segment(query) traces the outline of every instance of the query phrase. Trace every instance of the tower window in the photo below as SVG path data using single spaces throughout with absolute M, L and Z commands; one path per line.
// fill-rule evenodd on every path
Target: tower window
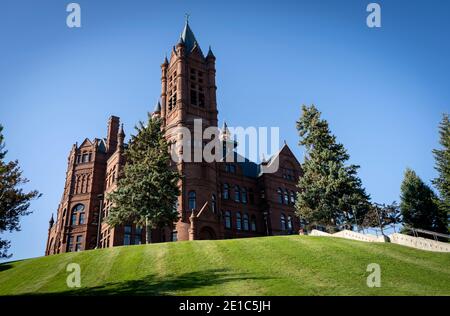
M 194 210 L 196 207 L 196 192 L 194 191 L 190 191 L 188 195 L 188 201 L 189 211 Z
M 76 238 L 75 251 L 77 251 L 77 252 L 82 250 L 82 244 L 83 236 L 79 235 L 81 236 L 77 236 Z
M 73 236 L 68 236 L 67 247 L 67 252 L 71 252 L 73 249 Z
M 81 225 L 85 224 L 85 213 L 80 213 L 79 216 L 79 225 Z

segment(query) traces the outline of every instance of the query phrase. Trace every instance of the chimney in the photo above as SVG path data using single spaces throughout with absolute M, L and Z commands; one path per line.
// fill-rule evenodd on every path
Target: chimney
M 115 116 L 111 116 L 109 119 L 108 124 L 107 139 L 106 144 L 108 153 L 109 152 L 114 152 L 116 149 L 118 141 L 118 138 L 117 138 L 119 130 L 120 122 L 120 118 Z

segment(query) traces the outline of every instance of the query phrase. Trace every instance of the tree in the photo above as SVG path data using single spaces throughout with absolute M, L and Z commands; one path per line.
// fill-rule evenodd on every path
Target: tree
M 20 217 L 28 215 L 32 212 L 28 210 L 30 206 L 30 201 L 41 196 L 37 191 L 32 191 L 25 193 L 21 187 L 29 181 L 22 176 L 22 172 L 20 168 L 17 160 L 8 162 L 4 161 L 7 153 L 4 149 L 4 137 L 2 133 L 3 128 L 0 124 L 0 234 L 7 232 L 20 231 Z M 8 258 L 12 256 L 12 254 L 8 254 L 8 250 L 10 247 L 10 241 L 6 240 L 0 238 L 0 258 Z
M 164 227 L 177 221 L 178 213 L 175 207 L 179 193 L 178 182 L 180 178 L 179 174 L 170 168 L 170 156 L 167 142 L 161 127 L 161 119 L 157 117 L 152 117 L 149 113 L 147 125 L 140 122 L 136 128 L 137 134 L 131 138 L 129 145 L 125 152 L 126 161 L 123 172 L 120 177 L 117 189 L 106 197 L 113 203 L 107 219 L 108 223 L 113 226 L 128 223 L 134 223 L 141 226 L 146 226 L 147 235 L 146 243 L 151 242 L 151 229 Z
M 447 223 L 446 214 L 438 206 L 437 197 L 431 188 L 422 181 L 412 169 L 406 169 L 403 181 L 401 185 L 401 202 L 400 207 L 404 224 L 413 228 L 418 228 L 443 233 L 447 233 Z
M 438 149 L 432 150 L 435 158 L 436 164 L 435 168 L 438 172 L 438 177 L 431 182 L 439 192 L 440 196 L 439 205 L 441 211 L 447 214 L 447 219 L 450 212 L 450 123 L 448 114 L 444 114 L 441 122 L 439 127 L 440 143 L 443 149 Z M 448 226 L 448 219 L 447 224 Z
M 395 201 L 391 204 L 387 204 L 373 203 L 363 219 L 362 226 L 368 228 L 379 227 L 381 231 L 382 235 L 384 235 L 384 228 L 390 225 L 394 225 L 400 223 L 400 209 L 397 203 Z
M 305 159 L 302 165 L 303 174 L 298 183 L 299 190 L 295 206 L 297 215 L 308 222 L 329 226 L 351 226 L 356 222 L 360 224 L 365 214 L 369 209 L 370 205 L 369 201 L 370 197 L 366 193 L 361 181 L 357 174 L 359 166 L 346 164 L 350 156 L 342 144 L 336 142 L 336 137 L 332 135 L 326 120 L 321 119 L 321 114 L 314 105 L 302 107 L 302 115 L 297 123 L 297 127 L 300 137 L 300 145 L 305 147 L 306 152 Z

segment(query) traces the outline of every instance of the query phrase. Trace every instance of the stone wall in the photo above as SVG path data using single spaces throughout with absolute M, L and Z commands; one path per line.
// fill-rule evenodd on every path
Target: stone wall
M 438 252 L 450 252 L 450 243 L 446 243 L 424 238 L 411 236 L 397 233 L 389 235 L 390 241 L 392 243 L 410 247 L 422 250 Z M 312 230 L 309 236 L 322 236 L 337 237 L 361 241 L 366 242 L 384 242 L 384 237 L 382 236 L 377 237 L 373 235 L 360 233 L 348 230 L 344 230 L 333 234 L 331 234 L 317 230 Z

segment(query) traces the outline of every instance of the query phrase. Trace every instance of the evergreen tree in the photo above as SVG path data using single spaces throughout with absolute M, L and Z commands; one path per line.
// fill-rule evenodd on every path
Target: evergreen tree
M 113 203 L 107 219 L 108 223 L 113 226 L 128 223 L 134 223 L 141 226 L 146 226 L 147 234 L 146 243 L 150 243 L 150 228 L 162 228 L 177 221 L 178 213 L 175 206 L 179 193 L 178 182 L 180 178 L 178 173 L 170 168 L 170 155 L 167 142 L 161 127 L 161 119 L 157 117 L 152 117 L 149 113 L 147 125 L 140 122 L 136 128 L 137 134 L 131 138 L 129 145 L 125 152 L 126 164 L 119 180 L 117 189 L 107 197 Z
M 439 127 L 440 143 L 443 149 L 436 149 L 432 151 L 435 157 L 436 163 L 435 169 L 438 171 L 438 177 L 432 181 L 433 184 L 440 193 L 440 197 L 439 206 L 441 209 L 441 211 L 447 214 L 447 220 L 450 213 L 450 123 L 448 114 L 444 114 L 441 122 Z
M 296 212 L 299 217 L 307 222 L 333 226 L 352 226 L 355 222 L 361 224 L 365 214 L 370 209 L 369 197 L 366 193 L 361 181 L 357 174 L 359 166 L 346 164 L 350 156 L 342 144 L 336 142 L 336 138 L 331 132 L 326 120 L 321 119 L 321 114 L 314 105 L 302 107 L 302 115 L 297 125 L 300 137 L 299 145 L 304 146 L 306 151 L 305 160 L 302 165 L 303 174 L 300 178 L 298 185 L 299 191 L 296 202 Z
M 433 190 L 420 179 L 412 169 L 406 169 L 403 181 L 401 185 L 401 202 L 400 206 L 403 219 L 403 223 L 410 227 L 423 229 L 438 232 L 447 233 L 446 214 L 438 207 L 437 198 Z
M 24 192 L 21 186 L 28 182 L 28 179 L 22 177 L 22 172 L 20 169 L 18 161 L 5 162 L 5 158 L 7 151 L 4 150 L 4 137 L 2 133 L 3 128 L 0 124 L 0 235 L 5 232 L 20 231 L 20 217 L 25 216 L 30 214 L 29 208 L 31 200 L 40 197 L 40 194 L 36 191 Z M 8 254 L 8 250 L 10 247 L 10 241 L 6 240 L 0 238 L 0 258 L 5 258 L 12 257 Z

